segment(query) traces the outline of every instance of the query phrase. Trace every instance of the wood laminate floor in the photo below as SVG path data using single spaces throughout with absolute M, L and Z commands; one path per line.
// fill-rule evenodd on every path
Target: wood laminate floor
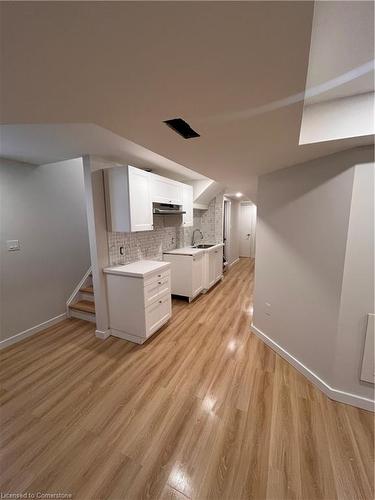
M 349 499 L 373 499 L 373 417 L 371 413 L 331 401 L 250 332 L 253 279 L 253 261 L 242 259 L 227 274 L 223 282 L 191 304 L 176 299 L 173 304 L 173 319 L 160 333 L 141 347 L 113 337 L 103 341 L 94 338 L 94 325 L 77 319 L 67 320 L 1 352 L 1 493 L 27 492 L 70 493 L 74 499 L 249 499 Z

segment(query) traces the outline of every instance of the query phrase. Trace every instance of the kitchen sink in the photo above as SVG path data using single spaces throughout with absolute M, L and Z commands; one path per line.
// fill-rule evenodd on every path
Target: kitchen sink
M 212 244 L 199 244 L 194 247 L 200 249 L 205 249 L 210 248 L 216 245 Z

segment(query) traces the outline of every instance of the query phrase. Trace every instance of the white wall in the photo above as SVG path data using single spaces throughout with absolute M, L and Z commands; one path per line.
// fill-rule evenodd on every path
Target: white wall
M 102 270 L 109 265 L 109 251 L 107 233 L 104 181 L 103 172 L 99 167 L 104 167 L 106 163 L 99 158 L 85 155 L 83 159 L 84 185 L 84 192 L 86 208 L 89 240 L 93 283 L 95 295 L 96 334 L 99 338 L 106 339 L 109 335 L 109 317 L 107 293 L 106 278 Z
M 337 388 L 366 396 L 368 395 L 368 386 L 362 383 L 358 385 L 358 380 L 361 369 L 367 323 L 367 313 L 375 313 L 374 294 L 374 232 L 375 228 L 374 213 L 374 164 L 361 164 L 354 167 L 354 179 L 349 222 L 348 227 L 346 250 L 337 334 L 334 364 L 334 383 Z
M 371 92 L 318 103 L 314 103 L 304 107 L 301 125 L 299 144 L 306 144 L 352 137 L 371 135 L 375 133 L 375 121 L 374 117 L 375 97 L 375 93 Z
M 84 194 L 82 161 L 78 159 L 48 165 L 34 166 L 0 159 L 0 183 L 1 205 L 0 227 L 1 237 L 1 307 L 0 338 L 4 340 L 64 313 L 67 299 L 90 265 L 89 245 L 87 227 Z M 6 251 L 6 240 L 20 239 L 21 251 L 11 252 Z
M 346 262 L 349 220 L 364 241 L 372 237 L 367 232 L 369 220 L 363 227 L 359 226 L 358 217 L 351 216 L 353 185 L 356 169 L 361 172 L 361 164 L 373 162 L 372 148 L 362 148 L 343 152 L 282 170 L 263 176 L 259 179 L 254 316 L 253 324 L 257 333 L 265 335 L 287 353 L 331 387 L 358 396 L 356 404 L 368 404 L 360 398 L 373 399 L 373 388 L 359 381 L 359 348 L 353 353 L 351 347 L 353 343 L 363 348 L 364 337 L 361 325 L 363 311 L 358 307 L 352 310 L 351 322 L 359 328 L 355 332 L 347 330 L 338 336 L 340 315 L 342 304 L 342 290 L 348 290 L 352 284 L 352 279 L 345 283 L 343 288 L 344 270 Z M 366 257 L 365 269 L 362 275 L 368 285 L 362 287 L 366 296 L 361 298 L 361 304 L 367 308 L 373 297 L 373 272 Z M 361 212 L 373 203 L 373 192 L 358 187 L 361 191 L 354 198 L 369 198 Z M 348 365 L 352 366 L 346 376 L 341 376 Z M 369 172 L 373 165 L 364 168 Z M 361 260 L 357 252 L 356 261 Z
M 225 254 L 229 265 L 230 265 L 237 261 L 239 257 L 239 230 L 240 208 L 240 204 L 237 200 L 233 200 L 226 198 L 229 204 L 227 225 L 228 227 L 227 241 L 225 243 Z

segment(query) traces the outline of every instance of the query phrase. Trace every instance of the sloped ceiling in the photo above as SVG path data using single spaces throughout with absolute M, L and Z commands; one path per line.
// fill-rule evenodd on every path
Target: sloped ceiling
M 242 192 L 255 199 L 257 175 L 363 143 L 369 139 L 337 141 L 303 146 L 298 145 L 303 101 L 267 110 L 269 104 L 303 92 L 306 80 L 313 10 L 313 2 L 250 2 L 1 2 L 2 57 L 1 120 L 4 124 L 93 123 L 228 186 L 231 190 Z M 181 116 L 202 135 L 199 139 L 184 140 L 166 127 L 163 120 Z

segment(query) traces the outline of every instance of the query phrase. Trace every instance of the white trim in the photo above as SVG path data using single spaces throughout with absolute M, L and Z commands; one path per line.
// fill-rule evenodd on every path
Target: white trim
M 100 339 L 104 340 L 108 338 L 111 334 L 111 330 L 109 329 L 105 331 L 96 330 L 95 332 L 95 336 Z
M 148 336 L 150 337 L 143 337 L 135 336 L 126 332 L 115 329 L 110 329 L 110 335 L 114 336 L 118 338 L 132 342 L 138 344 L 143 344 L 147 339 L 151 337 L 151 335 Z
M 229 264 L 229 268 L 231 267 L 240 261 L 240 258 L 235 259 L 232 263 Z
M 70 313 L 69 306 L 70 305 L 72 304 L 76 297 L 80 292 L 80 290 L 85 284 L 92 271 L 91 265 L 90 267 L 81 280 L 75 288 L 71 295 L 68 299 L 66 303 L 66 311 L 67 317 L 70 317 Z
M 28 329 L 1 341 L 0 342 L 0 350 L 27 338 L 41 331 L 62 321 L 67 317 L 66 313 L 63 313 L 42 323 L 32 327 Z
M 75 309 L 71 309 L 69 317 L 74 318 L 80 319 L 86 321 L 93 323 L 96 323 L 96 318 L 95 313 L 92 313 Z
M 282 347 L 255 326 L 252 323 L 251 330 L 254 334 L 291 364 L 315 385 L 325 393 L 329 398 L 339 402 L 348 404 L 374 412 L 374 406 L 375 402 L 373 400 L 337 389 L 332 387 L 315 373 L 307 367 Z

